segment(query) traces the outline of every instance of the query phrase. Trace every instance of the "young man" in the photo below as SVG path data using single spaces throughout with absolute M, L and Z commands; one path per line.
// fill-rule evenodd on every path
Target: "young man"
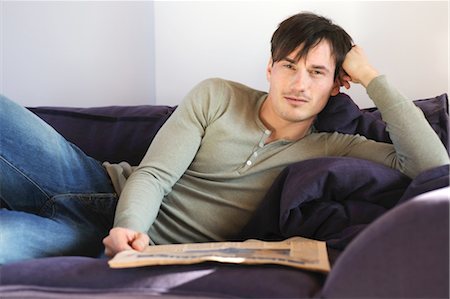
M 298 14 L 282 22 L 272 38 L 272 55 L 267 68 L 267 77 L 271 87 L 268 94 L 235 83 L 217 79 L 204 81 L 190 93 L 161 130 L 138 168 L 130 177 L 122 193 L 116 212 L 115 227 L 104 241 L 108 256 L 130 248 L 141 250 L 151 241 L 157 244 L 166 243 L 200 242 L 232 238 L 246 223 L 275 178 L 285 166 L 296 161 L 323 156 L 349 156 L 372 160 L 400 170 L 412 177 L 424 170 L 449 162 L 443 146 L 418 109 L 388 84 L 369 63 L 358 46 L 352 47 L 352 40 L 345 31 L 321 17 L 311 14 Z M 312 125 L 316 116 L 325 106 L 330 96 L 338 94 L 341 83 L 349 88 L 349 81 L 361 83 L 380 110 L 388 126 L 394 145 L 374 142 L 358 136 L 314 132 Z M 341 64 L 347 75 L 341 76 Z
M 388 84 L 368 62 L 360 48 L 354 45 L 346 32 L 326 19 L 313 14 L 301 13 L 282 22 L 272 38 L 272 55 L 267 68 L 267 77 L 271 87 L 268 93 L 255 90 L 237 83 L 218 79 L 205 80 L 193 89 L 156 136 L 143 160 L 129 178 L 124 178 L 120 166 L 105 163 L 106 169 L 99 163 L 87 157 L 48 126 L 21 107 L 7 100 L 1 102 L 2 145 L 0 149 L 1 185 L 0 193 L 3 205 L 7 208 L 0 211 L 2 234 L 0 257 L 2 263 L 28 258 L 63 254 L 94 255 L 101 246 L 101 239 L 110 228 L 116 203 L 116 194 L 120 194 L 113 227 L 104 242 L 106 255 L 112 256 L 120 251 L 131 248 L 142 250 L 150 244 L 200 242 L 232 238 L 244 226 L 277 175 L 290 163 L 322 156 L 351 156 L 372 160 L 398 169 L 412 177 L 423 171 L 449 162 L 446 150 L 419 110 Z M 374 142 L 359 136 L 315 132 L 312 125 L 316 116 L 323 108 L 331 95 L 338 94 L 341 84 L 349 88 L 349 81 L 363 84 L 387 123 L 394 145 Z M 119 184 L 127 179 L 125 186 Z

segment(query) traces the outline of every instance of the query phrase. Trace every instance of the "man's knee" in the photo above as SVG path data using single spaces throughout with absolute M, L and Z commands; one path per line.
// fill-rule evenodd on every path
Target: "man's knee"
M 8 263 L 31 258 L 35 255 L 31 251 L 33 244 L 28 241 L 28 235 L 33 227 L 29 228 L 27 221 L 23 221 L 24 217 L 21 215 L 26 213 L 10 211 L 5 209 L 0 209 L 0 225 L 1 229 L 0 234 L 0 264 Z
M 83 234 L 69 224 L 56 221 L 51 219 L 28 213 L 1 209 L 0 212 L 0 225 L 1 229 L 0 238 L 0 264 L 4 264 L 29 259 L 53 256 L 70 255 L 79 255 L 83 254 L 85 243 L 83 240 Z

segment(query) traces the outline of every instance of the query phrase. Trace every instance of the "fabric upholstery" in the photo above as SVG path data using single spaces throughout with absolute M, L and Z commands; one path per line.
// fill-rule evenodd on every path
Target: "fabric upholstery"
M 153 106 L 144 105 L 140 106 L 113 106 L 86 108 L 44 107 L 40 107 L 28 108 L 52 126 L 68 140 L 81 148 L 84 152 L 102 162 L 107 161 L 113 163 L 117 163 L 122 161 L 126 161 L 133 165 L 138 165 L 157 132 L 170 115 L 174 111 L 175 107 L 165 106 Z
M 133 298 L 146 295 L 159 295 L 208 297 L 281 298 L 304 298 L 311 297 L 321 289 L 325 275 L 318 273 L 314 273 L 293 268 L 267 265 L 259 266 L 228 265 L 224 264 L 208 263 L 184 266 L 161 266 L 126 269 L 109 269 L 106 260 L 81 257 L 53 257 L 27 261 L 8 265 L 1 267 L 2 279 L 0 287 L 0 293 L 13 295 L 20 294 L 21 290 L 33 290 L 32 295 L 46 298 L 51 294 L 59 294 L 60 298 L 66 298 L 63 294 L 104 294 L 98 298 L 111 298 L 111 293 L 120 294 L 127 294 L 127 298 Z
M 323 288 L 322 295 L 327 298 L 449 298 L 449 213 L 450 191 L 448 187 L 427 193 L 397 207 L 376 221 L 351 243 L 338 259 Z

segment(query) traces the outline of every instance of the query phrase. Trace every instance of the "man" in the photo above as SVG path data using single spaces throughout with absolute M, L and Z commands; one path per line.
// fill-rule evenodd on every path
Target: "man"
M 0 250 L 0 262 L 60 254 L 94 254 L 101 244 L 100 240 L 110 228 L 116 201 L 116 194 L 120 194 L 113 227 L 103 242 L 108 256 L 127 249 L 142 250 L 150 244 L 200 242 L 232 238 L 244 226 L 277 175 L 290 163 L 322 156 L 349 156 L 368 159 L 396 168 L 412 177 L 423 171 L 449 162 L 446 150 L 419 110 L 388 84 L 368 62 L 360 47 L 354 45 L 346 32 L 326 19 L 309 13 L 301 13 L 282 22 L 272 38 L 272 55 L 267 68 L 267 76 L 270 86 L 269 93 L 255 90 L 237 83 L 218 79 L 205 80 L 193 89 L 158 133 L 142 161 L 129 178 L 123 177 L 121 166 L 105 163 L 107 174 L 101 164 L 89 158 L 24 109 L 4 99 L 1 108 L 2 138 L 1 157 L 1 201 L 7 208 L 0 212 L 3 239 Z M 341 85 L 350 88 L 349 81 L 363 84 L 387 123 L 394 145 L 374 142 L 359 136 L 315 132 L 312 125 L 316 116 L 324 107 L 330 96 L 338 93 Z M 119 184 L 127 178 L 126 185 Z
M 115 227 L 104 241 L 107 254 L 111 256 L 120 251 L 133 248 L 141 251 L 149 242 L 168 243 L 199 242 L 232 238 L 245 224 L 274 179 L 285 166 L 293 162 L 321 156 L 350 156 L 372 160 L 399 169 L 411 177 L 426 169 L 448 163 L 447 153 L 419 110 L 391 87 L 368 62 L 359 46 L 352 47 L 352 40 L 345 31 L 321 17 L 311 14 L 299 14 L 282 22 L 272 38 L 272 56 L 267 67 L 267 77 L 271 87 L 268 94 L 231 82 L 220 80 L 209 80 L 194 88 L 161 130 L 138 168 L 129 179 L 120 198 L 116 214 Z M 341 81 L 348 88 L 349 80 L 362 84 L 380 109 L 389 128 L 394 145 L 373 142 L 357 136 L 313 132 L 312 125 L 316 116 L 324 107 L 330 96 L 338 94 Z M 342 64 L 347 75 L 340 77 Z

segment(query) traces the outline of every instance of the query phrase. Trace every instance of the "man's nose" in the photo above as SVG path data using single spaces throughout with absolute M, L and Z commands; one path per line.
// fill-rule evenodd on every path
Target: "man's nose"
M 301 92 L 305 91 L 309 87 L 310 83 L 309 73 L 304 70 L 298 70 L 293 76 L 291 82 L 291 86 L 293 90 Z

